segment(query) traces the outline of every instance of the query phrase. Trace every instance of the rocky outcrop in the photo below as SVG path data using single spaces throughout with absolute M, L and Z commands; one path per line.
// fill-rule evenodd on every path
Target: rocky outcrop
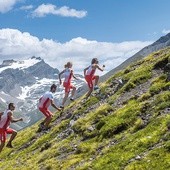
M 2 64 L 1 63 L 0 68 L 3 67 L 13 65 L 11 64 L 18 62 L 12 59 L 10 60 L 4 60 Z
M 26 73 L 30 74 L 35 77 L 38 77 L 39 79 L 46 78 L 56 78 L 56 77 L 55 74 L 56 76 L 59 72 L 59 70 L 57 69 L 55 69 L 50 66 L 46 63 L 45 64 L 44 60 L 41 60 L 40 62 L 32 66 L 25 70 Z

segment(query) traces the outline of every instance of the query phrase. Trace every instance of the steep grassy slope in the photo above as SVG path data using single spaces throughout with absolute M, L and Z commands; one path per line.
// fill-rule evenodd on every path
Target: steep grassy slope
M 106 82 L 101 85 L 101 92 L 96 94 L 86 101 L 82 101 L 83 97 L 68 106 L 62 114 L 60 118 L 57 118 L 58 112 L 53 121 L 51 130 L 47 133 L 37 133 L 38 124 L 19 132 L 18 136 L 14 143 L 16 149 L 4 149 L 0 156 L 0 169 L 23 170 L 31 169 L 38 170 L 48 170 L 52 169 L 57 170 L 61 169 L 64 170 L 85 170 L 89 169 L 100 170 L 119 170 L 123 169 L 128 170 L 170 170 L 170 83 L 168 80 L 168 72 L 164 72 L 164 68 L 170 58 L 170 47 L 152 54 L 146 58 L 128 67 L 115 75 Z M 122 82 L 118 80 L 120 78 Z

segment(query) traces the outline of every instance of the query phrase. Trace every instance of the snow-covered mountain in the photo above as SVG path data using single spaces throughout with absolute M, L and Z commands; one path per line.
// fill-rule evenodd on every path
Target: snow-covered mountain
M 39 57 L 33 57 L 22 61 L 6 60 L 0 65 L 0 108 L 2 111 L 6 107 L 9 102 L 14 102 L 16 106 L 16 110 L 15 112 L 16 116 L 20 116 L 24 117 L 24 122 L 20 122 L 17 124 L 13 125 L 15 129 L 20 129 L 24 127 L 32 124 L 38 120 L 42 117 L 37 108 L 38 100 L 44 92 L 48 91 L 50 87 L 53 83 L 58 84 L 57 92 L 55 94 L 55 101 L 58 106 L 60 104 L 64 94 L 64 90 L 62 86 L 59 85 L 58 76 L 59 70 L 53 68 L 46 63 Z M 80 79 L 72 82 L 78 88 L 78 92 L 80 92 L 81 87 L 84 82 L 83 78 L 79 75 L 76 76 Z

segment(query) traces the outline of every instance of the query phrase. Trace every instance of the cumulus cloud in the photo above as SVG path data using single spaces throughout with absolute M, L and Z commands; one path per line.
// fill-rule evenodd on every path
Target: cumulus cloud
M 162 32 L 163 34 L 167 34 L 170 33 L 170 29 L 163 29 Z
M 19 1 L 21 0 L 0 0 L 0 13 L 5 13 L 11 10 L 15 4 Z
M 22 10 L 29 10 L 33 9 L 33 5 L 26 5 L 28 6 L 23 6 L 19 8 Z
M 97 57 L 99 60 L 101 65 L 105 63 L 107 72 L 117 66 L 127 59 L 144 47 L 152 43 L 152 42 L 131 41 L 127 42 L 117 43 L 102 42 L 92 41 L 79 37 L 73 39 L 65 43 L 57 42 L 53 40 L 45 39 L 40 40 L 36 37 L 31 35 L 27 32 L 20 32 L 19 30 L 9 29 L 0 29 L 0 61 L 7 59 L 11 59 L 20 60 L 28 58 L 32 56 L 42 57 L 48 64 L 61 70 L 64 68 L 64 64 L 69 61 L 72 61 L 75 72 L 78 73 L 83 74 L 83 69 L 90 64 L 92 58 Z
M 43 4 L 39 6 L 32 12 L 32 17 L 45 17 L 45 16 L 50 14 L 55 15 L 66 17 L 71 17 L 82 18 L 86 16 L 87 15 L 87 11 L 81 10 L 80 11 L 73 9 L 68 8 L 70 7 L 65 6 L 58 8 L 54 5 L 52 4 Z

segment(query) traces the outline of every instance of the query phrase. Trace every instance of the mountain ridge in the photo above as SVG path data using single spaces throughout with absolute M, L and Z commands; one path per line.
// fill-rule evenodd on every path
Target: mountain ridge
M 166 35 L 161 37 L 156 41 L 150 45 L 147 46 L 142 49 L 131 57 L 126 60 L 117 67 L 113 69 L 101 77 L 101 82 L 102 82 L 109 78 L 109 77 L 122 69 L 123 69 L 128 66 L 128 65 L 137 61 L 144 58 L 145 57 L 150 54 L 157 51 L 167 47 L 170 46 L 170 33 L 166 34 Z

